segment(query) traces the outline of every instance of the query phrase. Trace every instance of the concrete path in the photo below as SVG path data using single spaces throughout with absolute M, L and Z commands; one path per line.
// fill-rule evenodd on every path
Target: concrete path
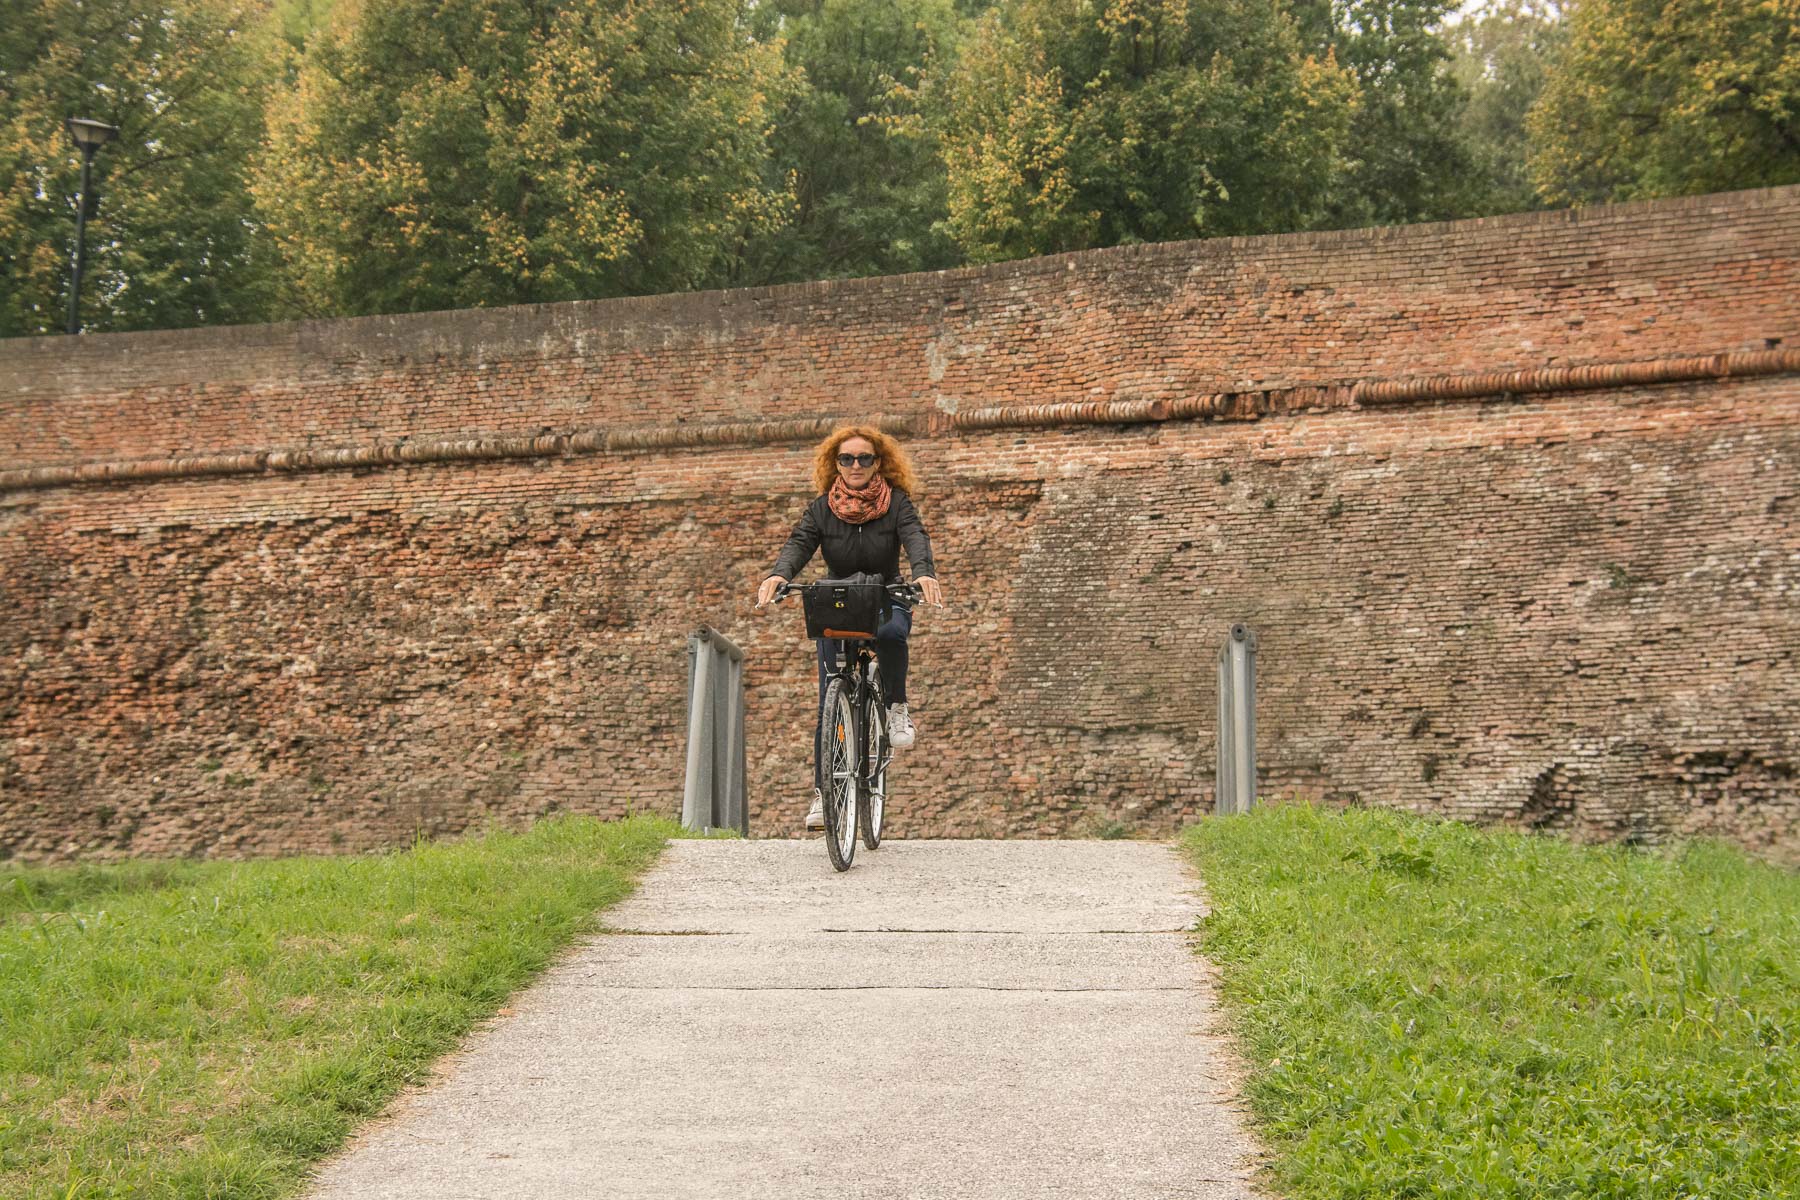
M 579 947 L 448 1065 L 439 1084 L 412 1095 L 322 1171 L 315 1200 L 601 1197 L 994 1197 L 1249 1198 L 1252 1149 L 1230 1100 L 1232 1072 L 1215 1024 L 1204 964 L 1192 955 L 1187 933 L 1202 910 L 1193 879 L 1168 847 L 1127 842 L 890 842 L 839 876 L 816 841 L 676 841 L 630 901 L 608 914 L 613 929 Z

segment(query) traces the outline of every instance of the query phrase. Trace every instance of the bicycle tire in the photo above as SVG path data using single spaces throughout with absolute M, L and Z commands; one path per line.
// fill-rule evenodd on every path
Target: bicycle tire
M 887 769 L 890 764 L 891 752 L 887 737 L 886 705 L 879 686 L 879 677 L 872 663 L 869 668 L 869 683 L 866 728 L 866 735 L 863 740 L 865 787 L 858 809 L 862 843 L 867 850 L 876 850 L 881 842 L 887 796 Z
M 858 833 L 858 802 L 859 747 L 852 706 L 840 679 L 833 679 L 827 689 L 822 713 L 819 749 L 819 773 L 825 821 L 825 839 L 828 856 L 834 869 L 840 872 L 847 870 L 853 861 Z

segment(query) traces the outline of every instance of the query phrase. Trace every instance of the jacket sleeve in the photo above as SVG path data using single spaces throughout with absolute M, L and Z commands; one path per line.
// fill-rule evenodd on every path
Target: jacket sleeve
M 811 559 L 821 542 L 821 532 L 815 517 L 813 504 L 809 503 L 781 551 L 769 574 L 783 577 L 791 582 Z
M 894 496 L 898 534 L 907 554 L 912 578 L 935 577 L 937 573 L 930 542 L 912 502 L 903 492 Z

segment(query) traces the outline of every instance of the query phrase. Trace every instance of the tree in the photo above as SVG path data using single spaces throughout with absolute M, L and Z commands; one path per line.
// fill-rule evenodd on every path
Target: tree
M 409 311 L 687 290 L 720 282 L 743 242 L 783 221 L 789 197 L 764 182 L 772 111 L 788 81 L 778 45 L 754 44 L 745 36 L 741 0 L 385 0 L 360 4 L 346 0 L 308 44 L 296 83 L 271 104 L 269 143 L 253 188 L 282 248 L 307 311 L 338 313 Z
M 1469 216 L 1521 211 L 1543 207 L 1528 167 L 1530 147 L 1525 118 L 1541 93 L 1562 42 L 1564 24 L 1553 0 L 1500 0 L 1472 14 L 1453 30 L 1454 74 L 1470 96 L 1460 118 L 1461 132 L 1473 161 L 1477 183 Z
M 1776 185 L 1800 181 L 1800 0 L 1581 0 L 1571 8 L 1567 42 L 1527 123 L 1534 145 L 1530 168 L 1542 196 L 1553 202 L 1578 204 Z
M 1329 57 L 1306 57 L 1292 22 L 1274 5 L 1247 0 L 1011 0 L 984 16 L 954 69 L 925 87 L 925 112 L 940 142 L 948 176 L 949 227 L 973 260 L 984 261 L 1121 243 L 1305 228 L 1320 218 L 1337 165 L 1336 152 L 1354 105 L 1355 81 Z
M 1475 163 L 1458 125 L 1468 95 L 1450 69 L 1451 51 L 1443 31 L 1443 19 L 1456 5 L 1455 0 L 1297 0 L 1294 9 L 1306 46 L 1316 54 L 1329 53 L 1356 76 L 1361 94 L 1343 148 L 1345 171 L 1329 203 L 1328 224 L 1337 227 L 1400 224 L 1465 216 L 1479 191 Z
M 961 21 L 951 0 L 778 0 L 756 6 L 756 27 L 765 39 L 783 38 L 788 63 L 800 80 L 775 122 L 772 163 L 778 180 L 791 180 L 796 202 L 792 223 L 757 240 L 747 251 L 739 280 L 753 284 L 946 268 L 960 261 L 959 248 L 941 227 L 946 208 L 945 182 L 935 142 L 928 137 L 895 137 L 892 127 L 911 113 L 906 89 L 927 67 L 953 59 Z
M 335 5 L 333 0 L 273 0 L 273 14 L 282 35 L 296 51 L 303 50 L 308 37 L 327 25 Z
M 275 71 L 271 40 L 262 8 L 251 0 L 0 0 L 0 202 L 0 337 L 59 331 L 66 317 L 81 157 L 64 130 L 65 117 L 88 117 L 120 126 L 120 135 L 93 162 L 100 203 L 90 206 L 81 310 L 84 327 L 97 330 L 161 328 L 257 320 L 268 311 L 272 266 L 262 255 L 244 175 L 260 137 L 263 97 Z

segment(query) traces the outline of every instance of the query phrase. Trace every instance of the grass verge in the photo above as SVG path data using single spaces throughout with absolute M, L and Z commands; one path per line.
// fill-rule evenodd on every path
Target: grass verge
M 1203 924 L 1203 951 L 1222 968 L 1224 999 L 1253 1072 L 1246 1091 L 1272 1151 L 1274 1185 L 1292 1200 L 1331 1197 L 1792 1197 L 1800 1194 L 1800 875 L 1755 863 L 1724 847 L 1698 843 L 1669 856 L 1473 828 L 1384 811 L 1329 812 L 1294 805 L 1201 823 L 1183 837 L 1208 886 L 1213 912 Z
M 296 1192 L 308 1168 L 537 972 L 603 908 L 622 898 L 678 827 L 646 817 L 613 823 L 563 816 L 518 834 L 500 832 L 381 856 L 16 869 L 0 877 L 0 1197 L 278 1197 Z

